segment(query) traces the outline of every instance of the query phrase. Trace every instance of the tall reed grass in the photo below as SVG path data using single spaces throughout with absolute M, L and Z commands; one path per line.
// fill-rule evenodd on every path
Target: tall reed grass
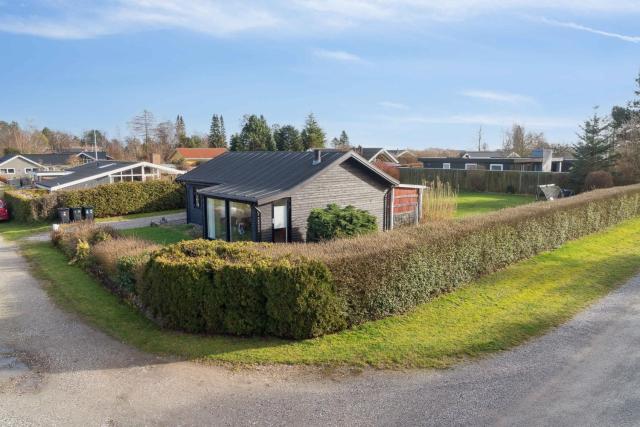
M 427 188 L 424 193 L 422 201 L 422 214 L 421 223 L 448 220 L 453 219 L 457 208 L 457 194 L 450 183 L 441 181 L 437 178 L 432 182 L 422 182 Z

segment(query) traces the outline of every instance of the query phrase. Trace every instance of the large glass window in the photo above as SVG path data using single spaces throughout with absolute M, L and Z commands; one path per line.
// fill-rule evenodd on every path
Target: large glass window
M 226 214 L 225 201 L 220 199 L 207 198 L 207 234 L 208 238 L 213 239 L 227 240 L 227 219 Z
M 252 208 L 250 204 L 235 202 L 229 202 L 229 211 L 231 230 L 231 241 L 249 241 L 253 240 L 252 231 Z

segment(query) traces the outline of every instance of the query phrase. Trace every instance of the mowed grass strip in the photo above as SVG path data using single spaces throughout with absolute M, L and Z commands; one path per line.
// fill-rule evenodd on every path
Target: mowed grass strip
M 460 192 L 457 198 L 457 209 L 455 215 L 458 218 L 472 215 L 476 215 L 488 213 L 497 210 L 521 205 L 531 203 L 535 201 L 535 197 L 527 195 L 519 195 L 496 193 L 484 193 Z
M 193 226 L 188 224 L 182 224 L 180 225 L 170 225 L 155 227 L 144 227 L 122 230 L 120 230 L 120 233 L 126 236 L 131 236 L 146 240 L 160 244 L 170 244 L 180 242 L 180 241 L 193 239 Z
M 511 348 L 562 323 L 640 271 L 640 219 L 634 219 L 609 230 L 567 244 L 561 248 L 519 263 L 423 305 L 407 314 L 364 324 L 354 329 L 315 339 L 293 342 L 272 339 L 217 336 L 200 336 L 163 331 L 137 312 L 135 308 L 119 301 L 79 268 L 68 264 L 63 255 L 48 243 L 25 245 L 22 249 L 39 276 L 51 283 L 47 288 L 54 299 L 118 339 L 149 352 L 243 364 L 265 363 L 370 366 L 382 368 L 447 367 L 461 360 Z

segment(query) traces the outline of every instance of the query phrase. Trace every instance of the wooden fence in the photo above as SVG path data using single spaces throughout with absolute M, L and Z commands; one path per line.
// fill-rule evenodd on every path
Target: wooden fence
M 569 173 L 521 171 L 498 171 L 476 170 L 444 169 L 418 168 L 400 168 L 400 182 L 408 184 L 421 184 L 433 182 L 437 179 L 445 183 L 450 183 L 457 191 L 474 191 L 525 194 L 535 194 L 538 185 L 549 184 L 557 184 L 562 187 L 566 187 L 569 180 Z

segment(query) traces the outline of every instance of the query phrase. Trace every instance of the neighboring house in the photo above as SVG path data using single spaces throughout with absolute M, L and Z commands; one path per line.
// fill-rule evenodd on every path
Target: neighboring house
M 399 162 L 395 156 L 389 151 L 383 148 L 358 147 L 353 149 L 368 161 L 371 163 L 378 161 L 387 163 L 391 163 L 398 164 Z
M 131 181 L 143 181 L 159 179 L 166 176 L 177 176 L 184 173 L 183 171 L 147 162 L 98 161 L 85 164 L 61 171 L 37 172 L 35 186 L 39 188 L 54 191 L 69 189 L 78 189 L 89 188 L 104 184 Z
M 27 176 L 34 172 L 45 169 L 43 165 L 23 155 L 14 154 L 12 155 L 6 155 L 0 158 L 0 176 L 10 179 L 18 178 Z
M 226 148 L 195 148 L 177 147 L 168 160 L 171 162 L 176 163 L 185 162 L 187 166 L 192 167 L 210 160 L 228 151 Z
M 554 157 L 552 149 L 537 149 L 532 152 L 531 156 L 525 157 L 521 157 L 515 153 L 510 153 L 499 151 L 470 151 L 462 153 L 459 157 L 423 157 L 419 158 L 425 168 L 448 169 L 461 169 L 470 170 L 474 169 L 496 171 L 532 171 L 555 172 L 567 172 L 573 164 L 573 158 L 564 156 L 560 157 Z
M 22 155 L 38 163 L 44 167 L 44 170 L 63 170 L 71 167 L 96 161 L 96 153 L 91 151 L 64 151 L 66 152 L 53 153 L 31 154 L 24 154 Z M 105 151 L 97 151 L 97 160 L 113 160 Z
M 351 205 L 369 212 L 375 216 L 381 230 L 390 228 L 393 222 L 391 217 L 392 189 L 398 185 L 397 181 L 372 165 L 365 159 L 353 152 L 315 150 L 303 152 L 230 152 L 223 154 L 179 177 L 176 181 L 185 183 L 187 195 L 187 222 L 203 225 L 204 237 L 232 241 L 249 240 L 271 242 L 306 241 L 307 218 L 313 208 L 325 208 L 331 202 L 342 206 Z

